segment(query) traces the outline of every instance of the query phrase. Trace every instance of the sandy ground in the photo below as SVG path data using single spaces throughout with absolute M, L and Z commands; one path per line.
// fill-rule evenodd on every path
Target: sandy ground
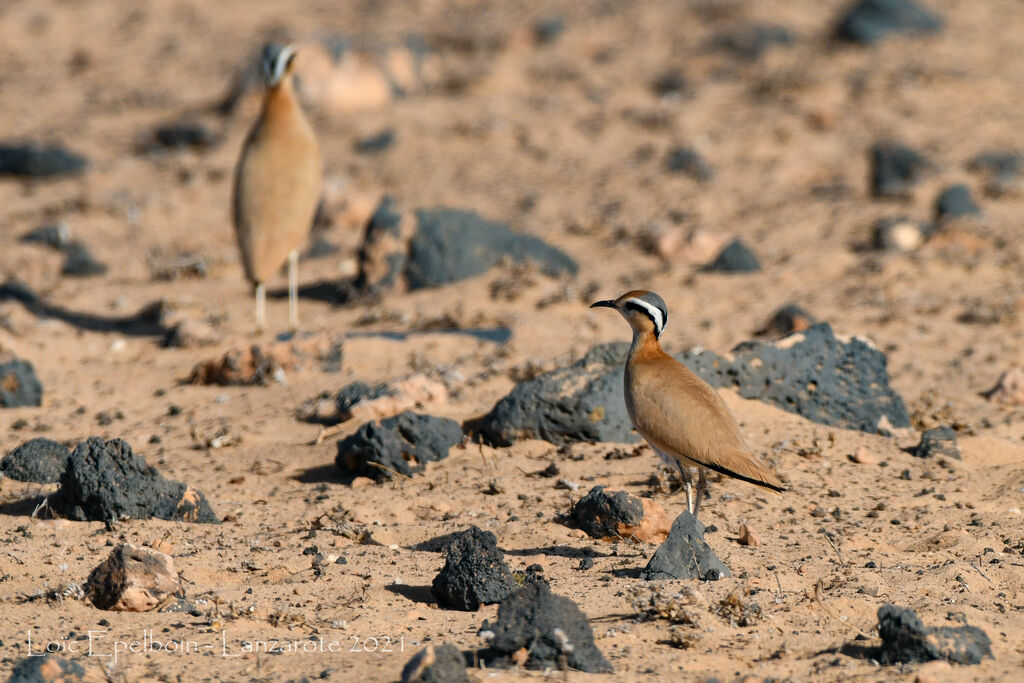
M 573 598 L 586 613 L 618 680 L 736 678 L 751 673 L 780 680 L 913 680 L 920 666 L 883 668 L 841 649 L 876 624 L 875 611 L 887 601 L 915 608 L 928 625 L 954 624 L 959 613 L 990 635 L 995 659 L 939 672 L 936 680 L 1019 680 L 1024 668 L 1023 409 L 990 404 L 980 394 L 1023 355 L 1021 196 L 987 197 L 964 164 L 977 153 L 1021 145 L 1024 14 L 1015 0 L 970 3 L 930 0 L 948 26 L 938 37 L 890 40 L 870 50 L 832 44 L 826 37 L 844 2 L 506 2 L 284 3 L 168 1 L 91 3 L 17 0 L 0 4 L 0 126 L 3 138 L 56 142 L 88 156 L 92 167 L 81 177 L 44 182 L 0 179 L 0 275 L 21 279 L 53 305 L 103 318 L 122 317 L 162 297 L 215 324 L 224 338 L 214 348 L 160 349 L 158 338 L 87 329 L 2 303 L 0 346 L 33 363 L 45 387 L 43 407 L 0 410 L 0 451 L 39 435 L 73 444 L 93 435 L 124 438 L 165 475 L 200 488 L 226 522 L 216 526 L 136 520 L 116 526 L 30 518 L 34 500 L 52 489 L 6 480 L 0 482 L 0 671 L 34 648 L 97 630 L 95 654 L 113 654 L 117 641 L 152 639 L 196 643 L 191 652 L 78 655 L 92 680 L 394 680 L 406 660 L 427 641 L 479 648 L 478 627 L 497 607 L 466 613 L 437 609 L 428 589 L 444 558 L 413 545 L 472 524 L 494 531 L 514 570 L 541 563 L 557 593 Z M 697 345 L 723 352 L 750 337 L 777 307 L 794 300 L 844 334 L 866 335 L 887 353 L 892 380 L 920 427 L 957 425 L 963 461 L 923 462 L 900 449 L 915 442 L 832 429 L 724 391 L 752 444 L 792 486 L 785 496 L 765 496 L 740 482 L 718 481 L 703 512 L 711 544 L 737 577 L 696 588 L 713 603 L 743 585 L 764 611 L 761 620 L 743 627 L 706 613 L 689 650 L 670 646 L 665 621 L 638 622 L 630 591 L 644 582 L 622 575 L 645 564 L 654 546 L 592 541 L 562 521 L 572 503 L 595 483 L 655 497 L 675 516 L 686 502 L 648 483 L 659 464 L 649 449 L 627 459 L 604 459 L 615 444 L 576 445 L 563 452 L 539 440 L 497 450 L 469 444 L 413 479 L 355 488 L 334 470 L 334 443 L 310 446 L 317 428 L 294 417 L 302 401 L 355 380 L 382 381 L 423 370 L 446 381 L 453 398 L 424 410 L 464 420 L 487 411 L 529 363 L 549 368 L 577 357 L 594 343 L 627 338 L 622 320 L 584 305 L 637 286 L 657 290 L 673 312 L 663 343 L 672 352 Z M 303 369 L 268 387 L 200 387 L 182 383 L 196 362 L 253 340 L 251 301 L 235 251 L 229 209 L 232 168 L 257 104 L 251 97 L 224 119 L 207 111 L 224 96 L 236 71 L 271 32 L 282 30 L 305 42 L 340 33 L 372 46 L 396 46 L 415 33 L 435 48 L 449 81 L 375 107 L 311 110 L 338 207 L 328 237 L 342 252 L 302 263 L 304 284 L 350 274 L 366 211 L 386 192 L 406 207 L 465 207 L 544 238 L 579 259 L 580 278 L 564 283 L 532 273 L 512 300 L 488 294 L 505 269 L 434 291 L 390 296 L 370 308 L 303 300 L 302 328 L 335 332 L 400 331 L 440 315 L 510 325 L 514 337 L 504 348 L 458 335 L 422 334 L 400 341 L 365 336 L 347 340 L 340 373 Z M 151 543 L 165 538 L 201 615 L 102 612 L 83 600 L 30 598 L 83 580 L 116 542 Z M 929 221 L 937 191 L 951 182 L 968 182 L 985 214 L 908 256 L 865 251 L 873 221 L 894 214 Z M 765 266 L 749 276 L 704 273 L 685 250 L 665 261 L 641 246 L 650 227 L 745 238 Z M 905 201 L 874 201 L 868 189 L 868 149 L 877 139 L 896 138 L 924 152 L 936 166 Z M 61 277 L 61 254 L 16 241 L 31 227 L 63 220 L 110 269 L 102 278 Z M 797 39 L 751 63 L 707 47 L 716 30 L 750 20 L 783 24 Z M 209 150 L 137 155 L 139 136 L 188 112 L 222 138 Z M 201 255 L 210 266 L 206 278 L 154 280 L 146 259 L 157 253 Z M 664 156 L 677 143 L 697 148 L 716 171 L 708 184 L 665 172 Z M 322 638 L 324 651 L 242 655 L 242 641 L 303 641 Z M 658 97 L 649 84 L 671 69 L 684 74 L 692 91 L 686 97 Z M 386 128 L 396 131 L 393 147 L 375 156 L 353 152 L 355 141 Z M 549 45 L 534 45 L 533 23 L 563 16 L 566 31 Z M 529 476 L 553 461 L 579 491 L 556 490 L 553 480 Z M 315 578 L 305 547 L 346 559 Z M 270 299 L 268 340 L 286 327 L 286 300 Z M 225 427 L 241 441 L 212 451 L 196 441 Z M 962 314 L 982 307 L 1002 312 L 989 324 L 963 322 Z M 745 548 L 735 538 L 744 521 L 759 533 L 763 545 Z M 380 545 L 362 544 L 330 529 L 368 529 Z M 477 679 L 540 678 L 541 672 L 477 673 Z M 864 445 L 879 464 L 855 464 L 847 457 Z M 97 414 L 124 416 L 100 426 Z M 496 478 L 504 493 L 484 493 Z

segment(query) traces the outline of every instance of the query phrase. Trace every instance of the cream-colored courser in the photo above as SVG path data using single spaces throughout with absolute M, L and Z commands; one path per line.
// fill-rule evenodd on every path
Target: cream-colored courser
M 633 290 L 616 299 L 596 302 L 590 306 L 616 309 L 632 327 L 633 338 L 624 373 L 624 389 L 627 411 L 636 429 L 665 461 L 678 466 L 685 484 L 689 511 L 696 517 L 707 486 L 705 470 L 710 470 L 779 492 L 786 488 L 767 467 L 759 461 L 746 442 L 734 416 L 720 395 L 709 385 L 662 349 L 659 340 L 667 322 L 667 308 L 662 298 L 649 290 Z M 695 497 L 689 469 L 692 465 L 699 470 Z
M 317 139 L 297 100 L 291 72 L 296 51 L 293 47 L 270 43 L 263 49 L 261 63 L 266 89 L 260 114 L 244 145 L 236 172 L 233 205 L 236 234 L 246 277 L 255 286 L 257 330 L 262 330 L 265 320 L 265 284 L 287 260 L 289 264 L 289 326 L 294 330 L 298 327 L 297 292 L 298 250 L 307 238 L 314 220 L 322 187 L 322 163 Z

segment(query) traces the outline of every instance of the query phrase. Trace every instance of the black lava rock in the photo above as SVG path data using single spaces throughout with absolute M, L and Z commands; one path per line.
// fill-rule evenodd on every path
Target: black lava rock
M 66 258 L 62 268 L 62 273 L 69 276 L 80 277 L 86 277 L 102 275 L 107 272 L 107 266 L 94 258 L 88 248 L 80 242 L 73 242 L 65 248 Z
M 76 521 L 116 521 L 122 519 L 148 519 L 153 517 L 169 520 L 220 523 L 204 495 L 180 482 L 171 481 L 164 478 L 142 458 L 134 454 L 129 444 L 121 439 L 104 440 L 97 437 L 91 437 L 75 449 L 67 460 L 67 466 L 60 478 L 60 488 L 50 503 L 55 510 Z
M 15 145 L 0 145 L 0 175 L 11 175 L 25 177 L 48 177 L 80 173 L 87 165 L 85 158 L 67 150 L 58 147 L 44 146 L 30 143 Z
M 767 342 L 755 341 L 744 342 L 732 350 L 732 361 L 710 351 L 683 353 L 676 358 L 714 387 L 734 388 L 742 397 L 758 399 L 822 424 L 876 433 L 881 429 L 880 420 L 884 416 L 893 427 L 910 426 L 909 417 L 902 399 L 890 386 L 885 354 L 859 338 L 838 341 L 828 323 L 820 323 L 803 332 L 804 339 L 783 348 Z
M 0 407 L 40 406 L 43 389 L 31 363 L 15 358 L 4 359 L 0 355 Z
M 875 143 L 871 150 L 872 168 L 872 192 L 876 198 L 902 198 L 908 196 L 912 187 L 931 166 L 929 160 L 918 152 L 902 144 L 890 142 Z
M 58 250 L 62 250 L 68 247 L 71 243 L 71 232 L 69 227 L 65 224 L 46 225 L 36 228 L 21 236 L 18 240 L 23 243 L 28 243 L 41 244 Z
M 439 646 L 429 644 L 412 657 L 403 668 L 400 679 L 401 683 L 469 683 L 470 679 L 467 670 L 467 662 L 459 649 L 450 643 L 445 643 Z
M 946 188 L 941 192 L 936 201 L 936 215 L 938 219 L 951 218 L 981 214 L 980 209 L 971 196 L 969 188 L 963 184 L 956 184 Z
M 195 148 L 203 149 L 212 146 L 217 138 L 204 126 L 197 122 L 187 121 L 159 125 L 153 132 L 153 138 L 156 144 L 164 148 L 174 149 Z
M 972 159 L 967 167 L 986 176 L 985 192 L 990 196 L 999 197 L 1006 195 L 1019 194 L 1024 190 L 1024 184 L 1020 178 L 1024 173 L 1024 153 L 1013 151 L 993 151 L 980 154 Z
M 392 470 L 408 476 L 424 469 L 426 462 L 440 460 L 447 457 L 451 446 L 458 444 L 464 437 L 459 423 L 454 420 L 406 411 L 396 416 L 364 424 L 353 434 L 339 442 L 336 463 L 340 469 L 382 480 L 393 478 Z
M 935 660 L 946 660 L 955 664 L 979 664 L 984 657 L 992 657 L 990 638 L 983 630 L 975 626 L 966 625 L 954 627 L 925 627 L 914 610 L 885 603 L 878 611 L 878 628 L 882 643 L 879 661 L 883 664 L 923 662 Z
M 493 634 L 489 648 L 478 654 L 490 666 L 509 666 L 511 655 L 525 648 L 529 654 L 525 667 L 532 670 L 559 669 L 566 667 L 589 673 L 613 672 L 612 666 L 594 644 L 593 634 L 586 616 L 572 600 L 552 593 L 549 586 L 543 583 L 532 583 L 514 593 L 499 605 L 496 623 L 492 626 L 486 620 L 481 627 L 481 633 Z
M 542 439 L 558 445 L 578 441 L 634 442 L 639 438 L 626 411 L 623 394 L 623 367 L 629 344 L 622 342 L 595 346 L 585 356 L 568 367 L 557 369 L 520 383 L 484 417 L 467 423 L 467 428 L 494 446 L 507 446 L 521 439 Z
M 335 401 L 336 410 L 343 421 L 350 417 L 351 408 L 364 401 L 395 395 L 395 390 L 386 383 L 380 383 L 369 385 L 363 382 L 357 381 L 349 384 L 342 388 L 337 395 Z
M 404 275 L 410 290 L 439 286 L 482 274 L 490 268 L 508 259 L 517 262 L 533 261 L 544 274 L 555 276 L 566 274 L 575 275 L 579 267 L 571 257 L 534 236 L 513 232 L 507 225 L 483 219 L 471 212 L 451 209 L 417 210 L 417 229 L 411 239 Z
M 655 94 L 659 96 L 691 97 L 693 93 L 690 83 L 680 71 L 674 69 L 666 71 L 661 74 L 652 82 L 651 87 Z
M 444 549 L 446 564 L 432 582 L 431 591 L 442 607 L 468 611 L 475 611 L 483 605 L 501 602 L 511 594 L 515 586 L 512 573 L 505 561 L 494 534 L 473 526 L 454 537 Z
M 785 305 L 776 311 L 764 326 L 756 334 L 776 338 L 785 337 L 797 332 L 801 332 L 818 323 L 815 317 L 798 305 L 791 303 Z
M 866 45 L 874 43 L 890 34 L 905 33 L 935 33 L 942 29 L 943 21 L 940 17 L 910 0 L 861 0 L 850 8 L 840 20 L 836 29 L 836 36 L 843 40 Z
M 71 683 L 84 680 L 85 670 L 82 665 L 73 660 L 65 659 L 51 653 L 41 656 L 37 654 L 17 660 L 6 683 L 52 683 L 56 681 L 63 683 Z
M 614 537 L 618 534 L 618 525 L 639 526 L 642 522 L 644 516 L 642 504 L 640 500 L 624 491 L 618 491 L 613 495 L 608 495 L 601 486 L 594 486 L 591 491 L 574 505 L 572 515 L 581 528 L 590 536 L 596 538 Z
M 0 463 L 0 470 L 6 476 L 18 481 L 48 484 L 57 483 L 66 466 L 70 451 L 64 445 L 46 438 L 34 438 L 20 445 L 7 454 Z
M 920 443 L 916 447 L 913 452 L 916 457 L 927 458 L 935 456 L 961 459 L 961 454 L 956 439 L 956 434 L 950 426 L 940 426 L 923 432 Z
M 694 149 L 683 146 L 676 146 L 669 151 L 665 161 L 665 168 L 672 173 L 685 174 L 700 182 L 706 182 L 711 180 L 714 174 L 712 168 L 702 156 Z
M 550 44 L 556 41 L 566 29 L 566 23 L 564 18 L 560 16 L 549 16 L 538 19 L 534 24 L 533 27 L 534 38 L 537 45 L 545 45 Z
M 731 573 L 727 566 L 716 556 L 704 539 L 705 526 L 688 512 L 684 512 L 675 519 L 668 537 L 656 551 L 640 576 L 646 580 L 685 579 L 718 580 L 723 577 L 730 577 Z
M 755 61 L 771 48 L 778 46 L 791 45 L 795 40 L 794 35 L 790 30 L 783 26 L 771 24 L 750 23 L 735 26 L 716 33 L 712 38 L 710 42 L 712 49 L 728 52 L 738 58 L 747 61 Z
M 379 132 L 359 139 L 354 145 L 354 149 L 357 153 L 364 154 L 373 154 L 385 151 L 394 143 L 396 137 L 394 129 L 385 129 Z
M 741 239 L 735 239 L 727 245 L 711 263 L 706 266 L 705 270 L 713 272 L 734 273 L 742 273 L 755 272 L 761 269 L 760 263 L 753 251 Z

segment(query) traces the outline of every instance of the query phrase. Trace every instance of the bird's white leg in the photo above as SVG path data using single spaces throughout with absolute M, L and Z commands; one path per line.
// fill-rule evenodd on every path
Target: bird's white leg
M 697 518 L 697 514 L 701 503 L 708 488 L 708 483 L 705 474 L 704 468 L 698 467 L 698 483 L 696 489 L 696 498 L 694 504 L 694 508 L 692 513 L 695 519 Z
M 288 272 L 289 288 L 289 326 L 292 332 L 298 330 L 298 299 L 297 295 L 298 279 L 298 265 L 299 255 L 298 250 L 292 250 L 289 255 L 289 268 Z
M 265 302 L 266 298 L 265 285 L 262 283 L 256 283 L 255 288 L 255 306 L 256 328 L 257 334 L 263 331 L 265 323 Z

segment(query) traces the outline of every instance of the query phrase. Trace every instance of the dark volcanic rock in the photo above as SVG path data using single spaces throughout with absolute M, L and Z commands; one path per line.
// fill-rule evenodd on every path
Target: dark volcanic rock
M 18 145 L 0 145 L 0 175 L 12 175 L 26 177 L 46 177 L 73 174 L 82 171 L 87 165 L 85 158 L 61 148 L 45 146 L 30 143 Z
M 714 174 L 710 165 L 696 150 L 683 146 L 678 146 L 671 149 L 666 157 L 665 166 L 668 172 L 685 174 L 698 181 L 703 182 L 711 181 Z
M 980 154 L 972 159 L 967 166 L 972 170 L 982 174 L 986 177 L 985 191 L 989 196 L 1000 197 L 1007 195 L 1021 194 L 1024 190 L 1024 183 L 1021 178 L 1024 173 L 1024 153 L 1013 151 L 994 151 Z
M 729 243 L 710 264 L 705 267 L 706 271 L 732 273 L 743 273 L 759 271 L 761 267 L 759 261 L 753 251 L 739 238 Z
M 473 526 L 454 537 L 443 550 L 447 561 L 432 583 L 431 591 L 441 606 L 466 611 L 474 611 L 483 605 L 501 602 L 511 594 L 515 586 L 512 573 L 505 561 L 494 534 Z
M 642 572 L 641 577 L 647 580 L 686 579 L 718 580 L 723 577 L 730 577 L 731 573 L 727 566 L 715 555 L 704 539 L 705 526 L 688 512 L 684 512 L 677 517 L 673 523 L 669 536 L 657 550 Z
M 48 484 L 57 483 L 65 468 L 70 451 L 63 444 L 44 438 L 34 438 L 20 445 L 8 453 L 0 463 L 0 470 L 6 476 L 18 481 Z
M 566 29 L 566 23 L 564 18 L 560 16 L 547 16 L 536 20 L 533 25 L 533 33 L 536 44 L 541 45 L 545 45 L 550 44 L 556 41 Z
M 77 277 L 85 277 L 102 275 L 107 272 L 107 266 L 94 258 L 88 248 L 82 242 L 73 242 L 65 248 L 66 256 L 62 269 L 62 274 Z
M 71 243 L 71 233 L 70 228 L 65 224 L 62 223 L 58 224 L 41 226 L 30 231 L 19 238 L 19 242 L 41 244 L 59 250 L 67 248 Z
M 40 406 L 43 389 L 31 363 L 15 358 L 0 355 L 0 407 Z
M 822 424 L 875 433 L 880 430 L 880 421 L 884 416 L 893 427 L 907 427 L 910 421 L 903 401 L 890 386 L 885 354 L 858 338 L 840 342 L 827 323 L 820 323 L 802 332 L 803 340 L 780 345 L 757 341 L 744 342 L 734 349 L 731 361 L 709 351 L 682 354 L 676 357 L 712 386 L 734 388 L 742 397 L 758 399 Z
M 512 655 L 524 648 L 529 654 L 525 668 L 535 670 L 570 668 L 589 673 L 612 672 L 612 666 L 594 644 L 593 634 L 587 617 L 572 600 L 552 593 L 549 586 L 543 583 L 531 583 L 514 593 L 499 605 L 496 624 L 490 625 L 486 620 L 481 627 L 481 633 L 493 634 L 489 648 L 478 654 L 490 666 L 509 666 Z
M 710 44 L 713 49 L 724 51 L 746 61 L 755 61 L 773 47 L 792 44 L 795 40 L 791 31 L 784 26 L 769 24 L 752 23 L 735 26 L 718 32 L 711 39 Z
M 567 367 L 555 370 L 520 383 L 485 416 L 466 425 L 470 430 L 495 446 L 506 446 L 523 439 L 542 439 L 557 444 L 579 441 L 633 442 L 638 439 L 625 407 L 623 395 L 623 364 L 630 345 L 622 342 L 595 346 L 581 359 Z
M 654 92 L 659 96 L 691 97 L 693 93 L 690 83 L 680 71 L 674 69 L 663 72 L 652 82 L 651 87 Z
M 216 141 L 216 137 L 204 126 L 198 122 L 188 121 L 182 121 L 158 126 L 153 133 L 154 142 L 161 147 L 173 149 L 191 148 L 205 148 L 213 145 Z
M 396 390 L 385 383 L 371 385 L 357 381 L 349 384 L 342 388 L 337 395 L 335 401 L 336 409 L 341 421 L 349 419 L 351 408 L 364 401 L 395 395 Z
M 517 262 L 534 262 L 544 274 L 553 276 L 577 273 L 578 266 L 567 254 L 549 245 L 535 236 L 513 232 L 507 225 L 483 219 L 471 212 L 451 209 L 432 209 L 416 211 L 418 227 L 409 244 L 408 259 L 405 266 L 405 279 L 410 290 L 444 285 L 478 275 L 507 259 Z
M 891 142 L 879 142 L 871 148 L 872 170 L 872 192 L 876 198 L 901 198 L 909 196 L 912 187 L 931 166 L 927 158 L 916 151 L 902 144 Z
M 364 154 L 370 154 L 382 152 L 391 147 L 395 140 L 395 130 L 389 128 L 368 136 L 359 139 L 354 145 L 354 149 L 357 153 Z
M 619 525 L 637 526 L 642 522 L 644 514 L 641 500 L 623 491 L 619 491 L 609 496 L 601 486 L 594 486 L 590 492 L 576 503 L 571 515 L 588 535 L 597 538 L 617 536 Z
M 368 223 L 358 255 L 359 265 L 359 274 L 355 283 L 355 287 L 359 293 L 370 295 L 385 291 L 398 285 L 407 260 L 407 250 L 406 237 L 403 233 L 403 216 L 393 199 L 389 196 L 384 196 Z
M 120 439 L 105 441 L 97 437 L 91 437 L 75 449 L 67 460 L 67 466 L 60 478 L 60 488 L 50 503 L 55 510 L 76 521 L 116 521 L 120 519 L 146 519 L 154 517 L 168 520 L 219 523 L 203 494 L 182 483 L 165 479 L 141 457 L 135 455 L 128 443 Z
M 940 426 L 923 432 L 920 443 L 916 447 L 913 452 L 915 456 L 925 458 L 936 456 L 943 456 L 957 459 L 961 459 L 961 454 L 956 439 L 956 434 L 950 426 Z
M 885 665 L 901 662 L 925 662 L 935 660 L 946 660 L 955 664 L 979 664 L 984 657 L 992 657 L 990 638 L 983 630 L 975 626 L 966 625 L 954 627 L 925 627 L 914 610 L 885 603 L 878 611 L 878 630 L 882 641 L 880 662 Z
M 840 20 L 836 28 L 836 36 L 844 40 L 865 45 L 871 44 L 890 34 L 903 33 L 935 33 L 942 29 L 943 21 L 940 17 L 910 0 L 861 0 L 850 8 Z
M 400 679 L 401 683 L 469 683 L 466 660 L 460 650 L 450 643 L 445 643 L 439 646 L 429 644 L 412 657 L 403 668 Z
M 12 669 L 6 683 L 71 683 L 85 680 L 85 669 L 77 661 L 61 658 L 52 653 L 41 656 L 37 654 L 18 660 Z
M 938 219 L 959 217 L 980 214 L 981 210 L 971 196 L 969 188 L 963 184 L 956 184 L 946 188 L 941 192 L 936 201 L 936 215 Z
M 463 435 L 460 425 L 454 420 L 406 411 L 396 416 L 364 424 L 353 434 L 338 443 L 337 466 L 343 470 L 365 475 L 380 480 L 389 479 L 395 476 L 388 470 L 393 470 L 407 476 L 423 470 L 426 462 L 447 458 L 450 447 L 461 442 Z
M 797 332 L 801 332 L 818 323 L 815 317 L 796 304 L 790 303 L 777 310 L 768 321 L 756 334 L 777 338 L 785 337 Z

